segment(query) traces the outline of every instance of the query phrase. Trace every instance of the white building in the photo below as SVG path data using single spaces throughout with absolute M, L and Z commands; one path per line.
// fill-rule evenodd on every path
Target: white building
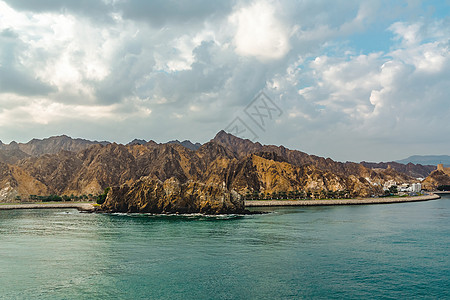
M 421 183 L 414 183 L 410 186 L 411 192 L 420 192 L 421 190 Z
M 413 192 L 417 193 L 421 191 L 421 183 L 416 183 L 410 184 L 404 183 L 398 186 L 398 191 L 401 192 Z

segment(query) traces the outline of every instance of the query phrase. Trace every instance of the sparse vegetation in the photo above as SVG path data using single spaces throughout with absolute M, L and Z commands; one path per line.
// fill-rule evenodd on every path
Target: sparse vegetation
M 57 195 L 52 194 L 47 196 L 34 195 L 30 195 L 30 200 L 38 201 L 43 202 L 58 202 L 63 201 L 63 199 L 62 197 Z
M 110 189 L 110 187 L 108 187 L 104 190 L 103 194 L 98 195 L 97 198 L 97 204 L 101 204 L 100 205 L 104 203 L 106 199 L 108 193 Z
M 389 187 L 389 191 L 391 195 L 396 194 L 398 193 L 398 189 L 396 185 Z
M 442 191 L 450 191 L 450 185 L 441 185 L 437 187 L 437 190 Z
M 79 201 L 92 201 L 97 198 L 93 196 L 89 196 L 89 197 L 85 195 L 80 196 L 70 195 L 71 196 L 65 195 L 58 195 L 54 194 L 48 195 L 35 195 L 33 194 L 28 196 L 28 199 L 32 201 L 47 202 L 58 202 Z M 25 200 L 18 196 L 14 199 L 18 202 Z
M 323 199 L 347 199 L 351 197 L 349 190 L 329 191 L 324 190 L 311 192 L 312 191 L 295 190 L 297 191 L 284 191 L 268 193 L 259 193 L 255 191 L 253 192 L 247 191 L 245 195 L 242 195 L 245 200 L 300 200 Z

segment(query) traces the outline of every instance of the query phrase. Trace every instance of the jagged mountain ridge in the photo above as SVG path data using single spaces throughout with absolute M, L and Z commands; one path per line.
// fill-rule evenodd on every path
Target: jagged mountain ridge
M 278 146 L 265 146 L 235 137 L 222 131 L 217 134 L 215 138 L 194 151 L 179 144 L 158 144 L 152 141 L 142 144 L 123 145 L 114 143 L 93 145 L 76 152 L 65 150 L 55 154 L 45 154 L 38 157 L 29 157 L 21 159 L 14 164 L 3 164 L 4 171 L 0 174 L 0 189 L 4 200 L 19 195 L 26 199 L 27 193 L 40 195 L 47 194 L 69 195 L 100 194 L 104 188 L 126 184 L 130 185 L 143 176 L 154 178 L 163 182 L 173 177 L 183 184 L 189 181 L 199 182 L 205 184 L 223 184 L 229 190 L 235 190 L 241 193 L 252 192 L 265 193 L 300 190 L 348 190 L 354 196 L 364 196 L 380 193 L 382 184 L 387 180 L 410 181 L 411 178 L 392 169 L 386 170 L 374 170 L 355 163 L 341 163 Z M 36 187 L 26 189 L 23 186 Z
M 356 173 L 361 166 L 372 169 L 387 169 L 389 165 L 373 165 L 363 162 L 359 164 L 358 163 L 350 162 L 343 163 L 334 161 L 331 159 L 308 154 L 297 150 L 290 150 L 282 146 L 266 145 L 262 145 L 259 143 L 254 143 L 248 140 L 242 140 L 221 130 L 214 139 L 219 143 L 230 147 L 237 157 L 242 157 L 252 153 L 263 152 L 271 152 L 276 153 L 281 157 L 285 157 L 286 161 L 297 166 L 309 165 L 313 165 L 322 170 L 328 170 L 340 174 L 346 175 Z M 404 168 L 403 165 L 394 163 L 392 167 L 394 170 L 412 177 L 422 177 L 420 176 L 414 176 L 419 173 L 425 177 L 436 167 L 432 166 L 416 166 L 411 164 Z
M 34 139 L 26 143 L 20 143 L 12 142 L 9 144 L 0 143 L 0 161 L 12 164 L 23 158 L 31 156 L 38 156 L 46 154 L 54 154 L 64 150 L 76 152 L 96 144 L 100 144 L 105 145 L 110 143 L 105 141 L 101 142 L 85 140 L 86 139 L 74 139 L 64 135 L 41 139 Z M 313 164 L 321 168 L 333 168 L 335 172 L 341 172 L 346 173 L 345 169 L 351 168 L 353 163 L 348 163 L 342 164 L 331 160 L 297 151 L 288 150 L 282 146 L 264 145 L 246 140 L 243 140 L 221 131 L 216 136 L 214 140 L 219 143 L 225 145 L 239 158 L 258 152 L 275 152 L 281 155 L 289 157 L 289 161 L 298 165 Z M 360 163 L 369 168 L 376 169 L 380 168 L 385 169 L 389 166 L 398 171 L 412 177 L 426 177 L 437 167 L 436 166 L 415 164 L 409 163 L 405 165 L 400 163 L 394 162 L 369 163 L 364 161 Z M 188 140 L 181 142 L 177 140 L 167 142 L 170 144 L 179 144 L 194 151 L 198 150 L 202 145 L 199 143 L 193 143 Z M 126 145 L 143 145 L 148 142 L 142 139 L 135 139 Z M 153 140 L 148 143 L 156 144 Z

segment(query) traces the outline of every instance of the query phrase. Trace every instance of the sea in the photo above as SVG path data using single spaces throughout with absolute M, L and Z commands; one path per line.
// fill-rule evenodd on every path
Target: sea
M 93 214 L 70 209 L 53 209 L 0 211 L 0 299 L 450 299 L 450 195 L 437 200 L 422 202 L 372 205 L 305 207 L 277 207 L 254 209 L 267 214 L 206 216 L 197 215 Z

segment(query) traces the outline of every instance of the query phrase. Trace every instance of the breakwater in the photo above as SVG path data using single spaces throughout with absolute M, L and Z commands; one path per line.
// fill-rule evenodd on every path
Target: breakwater
M 408 202 L 425 201 L 439 199 L 441 196 L 434 194 L 427 195 L 410 197 L 396 197 L 374 198 L 348 199 L 344 199 L 310 200 L 249 200 L 245 201 L 245 207 L 254 207 L 277 206 L 311 206 L 334 205 L 356 205 L 379 204 L 397 203 Z
M 0 210 L 24 209 L 53 209 L 70 208 L 74 208 L 79 210 L 80 211 L 91 212 L 95 211 L 95 207 L 90 203 L 45 203 L 39 204 L 35 203 L 37 204 L 12 204 L 0 205 Z

